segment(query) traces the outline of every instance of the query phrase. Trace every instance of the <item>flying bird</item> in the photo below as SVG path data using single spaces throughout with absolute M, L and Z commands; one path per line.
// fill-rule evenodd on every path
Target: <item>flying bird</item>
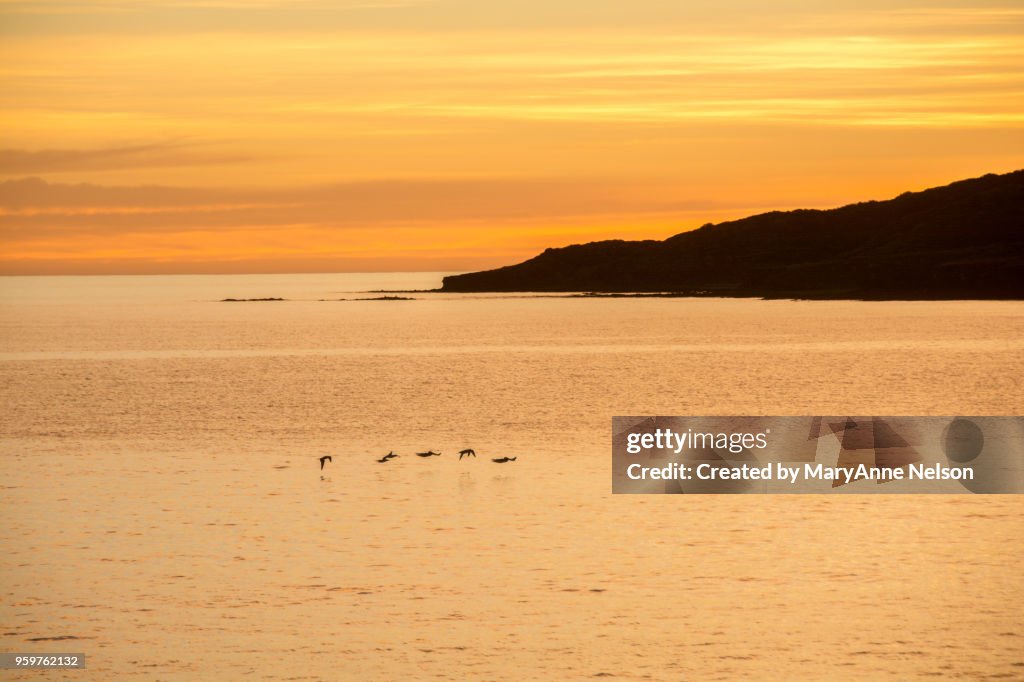
M 415 454 L 420 457 L 424 458 L 434 456 L 439 456 L 442 454 L 438 452 L 428 451 L 426 452 L 419 452 Z
M 471 456 L 475 458 L 476 454 L 474 450 L 470 448 L 459 451 L 459 457 L 460 461 L 464 456 Z
M 400 457 L 392 451 L 380 459 L 376 460 L 377 462 L 382 463 L 386 462 L 393 458 Z
M 319 458 L 320 466 L 320 468 L 322 471 L 325 465 L 325 462 L 332 462 L 332 456 L 328 455 Z
M 516 461 L 517 457 L 503 457 L 499 458 L 493 458 L 491 462 L 500 463 L 504 463 L 509 462 Z

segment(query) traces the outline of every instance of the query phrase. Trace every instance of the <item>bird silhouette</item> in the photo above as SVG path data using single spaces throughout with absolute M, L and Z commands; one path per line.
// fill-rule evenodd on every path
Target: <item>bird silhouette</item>
M 384 463 L 388 461 L 393 458 L 400 457 L 392 451 L 386 455 L 376 461 L 380 463 Z
M 464 456 L 471 456 L 475 458 L 476 454 L 474 450 L 470 448 L 459 451 L 459 457 L 460 461 Z
M 332 462 L 332 457 L 328 455 L 319 458 L 320 466 L 320 468 L 322 471 L 325 465 L 325 462 Z
M 493 458 L 491 462 L 500 463 L 504 463 L 509 462 L 516 461 L 517 457 L 503 457 L 499 458 Z
M 435 456 L 439 456 L 443 453 L 438 452 L 429 451 L 425 452 L 420 452 L 416 453 L 418 457 L 423 457 L 423 458 Z

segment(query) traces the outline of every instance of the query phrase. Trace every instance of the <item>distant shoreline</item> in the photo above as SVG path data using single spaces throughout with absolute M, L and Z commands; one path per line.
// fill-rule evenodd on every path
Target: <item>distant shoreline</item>
M 253 302 L 351 302 L 368 301 L 412 301 L 424 299 L 396 294 L 438 294 L 444 296 L 456 295 L 489 294 L 488 298 L 500 299 L 505 298 L 528 299 L 533 298 L 556 299 L 704 299 L 713 298 L 779 300 L 892 302 L 905 301 L 1023 301 L 1023 296 L 976 295 L 952 296 L 937 294 L 912 296 L 908 295 L 862 294 L 853 294 L 846 292 L 734 292 L 712 291 L 648 292 L 626 292 L 492 291 L 480 292 L 448 291 L 441 289 L 421 290 L 376 290 L 368 293 L 385 294 L 367 298 L 307 299 L 290 299 L 274 297 L 258 298 L 226 298 L 215 301 L 236 303 Z

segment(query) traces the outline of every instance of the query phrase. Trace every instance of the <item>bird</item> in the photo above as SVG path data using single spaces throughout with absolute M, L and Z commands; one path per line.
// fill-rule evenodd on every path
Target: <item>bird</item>
M 439 456 L 443 453 L 438 452 L 429 451 L 425 452 L 419 452 L 415 454 L 420 457 L 424 457 Z
M 504 463 L 509 462 L 516 461 L 517 457 L 503 457 L 499 458 L 493 458 L 491 462 L 500 463 Z
M 471 456 L 475 458 L 476 454 L 474 450 L 470 448 L 459 451 L 459 457 L 460 461 L 464 456 Z
M 322 471 L 325 465 L 325 462 L 332 462 L 332 456 L 328 455 L 319 458 L 320 466 L 320 468 Z
M 400 457 L 392 451 L 380 459 L 376 460 L 377 462 L 382 463 L 386 462 L 393 458 Z

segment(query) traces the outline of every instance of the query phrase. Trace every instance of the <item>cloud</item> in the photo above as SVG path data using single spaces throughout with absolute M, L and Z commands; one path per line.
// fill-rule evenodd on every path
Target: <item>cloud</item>
M 4 181 L 0 185 L 0 208 L 9 213 L 21 211 L 53 212 L 84 210 L 94 211 L 106 208 L 155 208 L 193 205 L 212 202 L 221 197 L 211 190 L 154 186 L 117 187 L 84 183 L 76 184 L 50 183 L 38 177 Z
M 177 143 L 164 143 L 100 148 L 96 149 L 46 149 L 42 150 L 0 149 L 0 174 L 15 175 L 77 171 L 94 171 L 117 170 L 146 167 L 161 167 L 206 165 L 244 161 L 247 157 L 240 155 L 216 154 L 197 151 L 194 146 Z
M 822 18 L 825 30 L 841 30 L 846 21 L 880 23 L 906 18 L 911 30 L 945 21 L 989 23 L 995 27 L 1017 18 L 1018 0 L 990 0 L 981 9 L 959 0 L 833 0 L 827 4 L 816 0 L 787 0 L 766 5 L 762 0 L 631 0 L 520 0 L 516 2 L 481 2 L 477 0 L 199 0 L 188 2 L 157 0 L 70 2 L 64 0 L 0 1 L 0 33 L 12 36 L 79 34 L 139 34 L 236 31 L 265 33 L 363 30 L 432 31 L 487 31 L 613 28 L 622 29 L 679 27 L 716 27 L 742 31 L 763 32 L 767 20 L 789 24 Z
M 284 30 L 320 30 L 391 24 L 394 20 L 387 16 L 410 11 L 409 19 L 416 22 L 422 6 L 432 4 L 429 0 L 282 0 L 238 2 L 224 1 L 171 2 L 156 0 L 135 0 L 131 2 L 67 2 L 63 0 L 33 2 L 0 0 L 0 34 L 15 36 L 38 35 L 201 32 L 212 31 L 239 31 L 278 32 Z
M 589 216 L 675 214 L 723 208 L 719 201 L 665 199 L 672 193 L 664 187 L 630 186 L 604 179 L 512 179 L 394 180 L 344 183 L 317 187 L 272 190 L 224 189 L 154 186 L 115 186 L 51 183 L 36 177 L 0 182 L 0 233 L 8 243 L 42 237 L 71 239 L 90 234 L 154 234 L 192 230 L 274 230 L 298 225 L 326 229 L 368 228 L 400 225 L 435 229 L 446 224 L 471 221 L 497 224 L 513 221 L 544 222 Z
M 714 207 L 718 202 L 666 200 L 677 195 L 671 187 L 621 183 L 606 179 L 521 178 L 369 181 L 275 190 L 53 183 L 36 177 L 0 182 L 0 241 L 7 247 L 0 261 L 0 273 L 271 271 L 406 269 L 438 268 L 451 270 L 494 266 L 522 259 L 544 247 L 604 238 L 662 237 L 678 230 L 681 217 L 701 206 Z

